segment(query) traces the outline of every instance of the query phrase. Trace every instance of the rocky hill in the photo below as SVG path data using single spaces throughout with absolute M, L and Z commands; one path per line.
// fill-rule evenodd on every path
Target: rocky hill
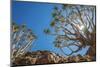
M 26 65 L 33 65 L 46 64 L 52 64 L 63 63 L 67 63 L 72 62 L 70 63 L 75 62 L 79 62 L 88 61 L 92 61 L 92 58 L 88 55 L 84 56 L 84 57 L 80 55 L 74 56 L 66 56 L 68 57 L 59 56 L 58 54 L 48 51 L 38 51 L 34 52 L 27 52 L 27 53 L 16 58 L 15 59 L 15 60 L 12 65 L 14 66 L 18 66 L 23 65 L 21 66 Z

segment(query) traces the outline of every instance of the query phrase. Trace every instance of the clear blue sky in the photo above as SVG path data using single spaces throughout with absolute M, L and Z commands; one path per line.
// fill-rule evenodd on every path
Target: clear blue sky
M 47 50 L 55 52 L 60 54 L 63 55 L 60 50 L 53 46 L 55 45 L 52 43 L 54 41 L 54 37 L 49 35 L 47 35 L 42 31 L 46 28 L 48 28 L 52 19 L 52 15 L 51 14 L 54 6 L 57 5 L 61 5 L 59 4 L 53 4 L 41 3 L 27 2 L 23 2 L 13 1 L 12 6 L 12 21 L 13 21 L 20 25 L 24 23 L 26 24 L 28 28 L 32 29 L 32 31 L 36 34 L 38 38 L 34 44 L 33 45 L 32 49 L 33 51 L 40 50 Z M 81 50 L 83 51 L 78 52 L 79 54 L 84 55 L 87 49 L 88 48 Z M 65 51 L 66 53 L 70 53 L 70 51 L 66 49 Z

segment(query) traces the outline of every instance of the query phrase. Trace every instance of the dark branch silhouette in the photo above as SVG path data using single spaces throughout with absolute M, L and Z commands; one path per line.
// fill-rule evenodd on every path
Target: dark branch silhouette
M 46 28 L 44 32 L 50 35 L 52 35 L 56 36 L 54 43 L 55 47 L 60 48 L 60 49 L 65 55 L 69 55 L 69 56 L 73 54 L 73 53 L 77 53 L 79 51 L 83 48 L 87 46 L 89 46 L 89 50 L 88 50 L 86 55 L 89 55 L 93 57 L 94 58 L 96 54 L 96 50 L 95 52 L 96 48 L 96 22 L 95 13 L 96 9 L 95 6 L 91 6 L 75 5 L 61 5 L 61 7 L 55 6 L 53 11 L 52 16 L 53 18 L 51 24 L 50 22 L 50 26 L 54 29 L 54 31 L 47 29 Z M 67 47 L 70 51 L 71 49 L 71 53 L 70 54 L 66 54 L 63 49 L 65 47 Z M 77 48 L 77 50 L 73 50 L 70 46 L 76 46 Z M 49 34 L 48 32 L 49 30 Z

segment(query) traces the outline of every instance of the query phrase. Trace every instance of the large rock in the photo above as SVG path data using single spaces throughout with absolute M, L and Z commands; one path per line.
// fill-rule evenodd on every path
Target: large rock
M 90 61 L 92 61 L 92 60 L 91 56 L 87 55 L 84 56 L 84 57 L 80 55 L 74 56 L 65 56 L 67 57 L 59 56 L 58 54 L 48 51 L 37 51 L 33 52 L 28 52 L 25 54 L 19 57 L 15 58 L 15 62 L 14 60 L 13 65 L 17 65 L 15 66 L 20 65 L 30 65 L 43 64 L 50 64 L 63 63 L 76 62 Z

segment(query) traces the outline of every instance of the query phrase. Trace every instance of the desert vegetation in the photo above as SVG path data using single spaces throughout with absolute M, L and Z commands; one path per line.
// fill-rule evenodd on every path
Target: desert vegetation
M 32 30 L 27 28 L 26 25 L 22 24 L 24 25 L 21 25 L 21 26 L 14 23 L 12 23 L 12 27 L 11 34 L 12 35 L 11 38 L 11 61 L 14 62 L 16 58 L 20 56 L 26 54 L 24 53 L 28 52 L 31 47 L 33 42 L 35 42 L 35 41 L 37 37 L 36 36 L 32 31 Z
M 44 50 L 30 51 L 31 48 L 32 50 L 32 45 L 34 48 L 34 43 L 38 38 L 39 36 L 25 25 L 26 24 L 19 25 L 15 22 L 12 23 L 11 30 L 11 60 L 12 66 L 29 65 L 49 64 L 69 63 L 83 62 L 90 61 L 95 61 L 96 59 L 96 17 L 95 13 L 96 11 L 96 7 L 94 6 L 85 5 L 81 5 L 61 4 L 63 5 L 55 6 L 54 7 L 51 14 L 52 15 L 52 19 L 51 22 L 49 22 L 50 27 L 47 27 L 42 30 L 43 33 L 48 36 L 53 36 L 54 40 L 52 43 L 52 45 L 61 51 L 64 55 L 64 56 L 54 52 L 48 50 Z M 77 53 L 83 49 L 87 48 L 85 47 L 89 47 L 85 54 L 83 55 L 79 54 L 75 55 L 73 54 Z M 65 49 L 70 51 L 70 53 L 66 53 Z M 42 46 L 43 46 L 42 42 L 41 45 Z
M 79 5 L 81 6 L 77 5 L 73 5 L 69 4 L 71 5 L 62 5 L 61 7 L 55 6 L 53 12 L 52 11 L 52 16 L 53 18 L 51 24 L 50 22 L 50 26 L 51 26 L 53 30 L 48 29 L 50 28 L 44 29 L 44 32 L 49 35 L 55 36 L 55 41 L 53 42 L 55 46 L 56 47 L 62 51 L 62 54 L 63 52 L 66 56 L 70 56 L 73 55 L 73 54 L 78 52 L 82 50 L 82 48 L 84 48 L 88 46 L 89 46 L 89 48 L 86 54 L 87 56 L 88 54 L 91 58 L 91 60 L 94 60 L 96 57 L 96 22 L 95 13 L 96 9 L 95 6 L 87 6 Z M 66 54 L 66 52 L 62 49 L 66 47 L 71 51 L 70 54 Z M 70 47 L 72 46 L 77 47 L 77 49 L 76 50 Z

